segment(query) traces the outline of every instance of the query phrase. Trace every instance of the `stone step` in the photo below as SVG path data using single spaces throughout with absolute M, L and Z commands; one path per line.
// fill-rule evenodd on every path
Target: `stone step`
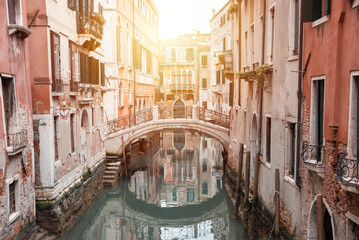
M 119 162 L 109 162 L 111 163 L 106 163 L 106 166 L 119 166 L 122 164 Z
M 103 180 L 103 185 L 106 186 L 113 186 L 115 183 L 115 181 L 113 180 Z
M 105 169 L 105 174 L 106 172 L 109 173 L 117 173 L 118 171 L 118 169 Z
M 113 180 L 117 177 L 114 175 L 104 175 L 103 178 L 105 180 Z
M 111 170 L 116 170 L 119 168 L 115 166 L 106 166 L 106 168 L 104 169 L 108 170 L 106 169 Z

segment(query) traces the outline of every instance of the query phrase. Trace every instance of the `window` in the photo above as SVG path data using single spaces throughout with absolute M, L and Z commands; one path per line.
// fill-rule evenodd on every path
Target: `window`
M 205 182 L 202 184 L 202 193 L 203 195 L 207 195 L 208 193 L 208 184 L 209 183 Z
M 51 31 L 50 33 L 51 47 L 51 59 L 52 79 L 52 91 L 53 91 L 57 92 L 62 90 L 61 77 L 61 58 L 60 43 L 60 39 L 59 35 Z
M 9 131 L 10 127 L 17 124 L 16 107 L 17 103 L 15 89 L 15 85 L 14 78 L 10 76 L 8 77 L 4 77 L 4 75 L 1 79 L 2 88 L 2 92 L 3 100 L 2 98 L 3 104 L 3 109 L 5 117 L 5 125 L 7 133 L 9 133 Z
M 100 64 L 101 74 L 101 86 L 105 86 L 105 67 L 104 63 L 101 62 Z
M 202 101 L 202 107 L 206 109 L 207 109 L 207 101 Z
M 122 43 L 121 34 L 121 21 L 119 17 L 118 17 L 117 21 L 116 30 L 116 42 L 117 58 L 117 62 L 120 63 L 122 58 L 121 43 Z
M 273 6 L 270 10 L 270 30 L 269 28 L 270 33 L 269 42 L 270 40 L 269 49 L 269 53 L 270 61 L 273 61 L 273 53 L 274 39 L 274 35 L 275 13 L 275 9 Z
M 187 78 L 188 84 L 192 84 L 192 73 L 190 70 L 188 74 L 188 80 Z
M 225 84 L 226 83 L 224 70 L 220 71 L 222 72 L 222 84 Z
M 172 190 L 172 201 L 176 202 L 177 200 L 177 189 L 175 186 Z
M 241 80 L 239 77 L 238 82 L 238 105 L 241 106 Z
M 187 201 L 189 202 L 193 202 L 195 199 L 195 194 L 194 189 L 187 189 Z
M 141 57 L 142 61 L 142 72 L 146 73 L 147 71 L 147 66 L 148 68 L 147 63 L 147 53 L 146 49 L 142 48 L 142 59 Z
M 160 73 L 160 85 L 162 86 L 164 82 L 164 74 L 162 70 Z
M 266 158 L 267 162 L 271 163 L 270 162 L 271 148 L 271 119 L 270 117 L 266 117 Z
M 22 21 L 21 4 L 21 0 L 7 0 L 8 19 L 8 23 L 11 24 L 15 24 L 22 25 Z
M 264 17 L 265 16 L 261 15 L 260 20 L 260 41 L 259 46 L 260 50 L 259 54 L 260 53 L 259 61 L 261 66 L 263 64 L 263 60 L 264 50 L 263 43 L 262 45 L 264 38 L 263 40 L 264 36 Z
M 202 87 L 203 89 L 207 89 L 207 78 L 202 78 Z
M 349 120 L 348 149 L 348 153 L 350 158 L 354 158 L 358 159 L 359 149 L 359 140 L 358 142 L 359 136 L 359 128 L 358 130 L 359 123 L 359 119 L 358 115 L 359 111 L 359 98 L 358 96 L 359 92 L 359 72 L 356 72 L 357 76 L 352 74 L 351 85 L 350 93 L 349 114 L 350 115 Z
M 203 163 L 202 166 L 202 171 L 203 173 L 207 173 L 207 163 Z
M 246 31 L 245 34 L 245 66 L 248 66 L 249 62 L 248 64 L 248 31 Z
M 314 21 L 315 21 L 326 15 L 330 14 L 331 0 L 313 0 L 311 5 L 309 6 L 305 6 L 308 8 L 304 10 L 307 11 L 311 11 L 312 13 L 311 20 Z M 306 21 L 307 20 L 307 16 L 304 16 L 304 20 Z M 323 5 L 324 2 L 324 7 Z
M 60 142 L 59 137 L 59 116 L 54 116 L 54 137 L 55 153 L 55 161 L 59 160 L 59 140 Z
M 290 21 L 290 27 L 289 31 L 290 35 L 289 39 L 290 41 L 289 45 L 290 47 L 290 52 L 289 54 L 293 56 L 294 55 L 298 55 L 299 34 L 299 0 L 291 0 L 291 5 L 290 12 L 291 16 Z
M 227 50 L 226 49 L 226 38 L 225 36 L 222 40 L 223 47 L 223 51 Z
M 74 82 L 77 81 L 78 81 L 78 60 L 77 47 L 75 43 L 71 41 L 69 41 L 69 53 L 70 51 L 69 61 L 71 77 L 70 82 L 70 91 L 74 92 L 76 90 Z
M 219 85 L 220 83 L 221 72 L 222 71 L 218 70 L 216 72 L 216 84 Z
M 233 102 L 234 88 L 234 83 L 232 82 L 230 82 L 230 86 L 228 87 L 230 87 L 229 91 L 230 89 L 229 94 L 229 106 L 233 107 L 231 106 L 233 106 Z
M 286 175 L 292 178 L 294 178 L 295 170 L 295 123 L 292 123 L 288 122 L 287 124 L 286 131 L 287 129 L 286 144 L 286 151 L 287 173 Z
M 171 59 L 172 61 L 176 61 L 176 48 L 171 48 Z
M 70 126 L 71 142 L 71 151 L 72 153 L 75 152 L 75 131 L 74 133 L 75 125 L 75 114 L 71 114 L 70 117 Z
M 173 101 L 174 99 L 174 95 L 172 94 L 168 94 L 166 95 L 167 101 Z
M 15 181 L 10 184 L 9 185 L 9 206 L 10 214 L 14 213 L 15 211 L 16 213 L 16 189 L 15 187 L 16 181 Z
M 319 150 L 323 145 L 323 135 L 324 113 L 324 92 L 325 90 L 324 79 L 319 77 L 318 79 L 317 77 L 312 79 L 311 104 L 310 128 L 311 138 L 311 144 L 314 145 L 318 146 Z M 316 154 L 316 155 L 319 159 L 315 159 L 319 162 L 321 158 L 321 154 Z
M 207 140 L 204 138 L 202 142 L 203 149 L 207 149 Z
M 202 60 L 201 58 L 202 62 L 201 60 L 202 66 L 207 66 L 208 65 L 207 60 L 207 55 L 202 55 Z
M 186 51 L 186 59 L 189 60 L 194 60 L 194 48 L 187 48 Z

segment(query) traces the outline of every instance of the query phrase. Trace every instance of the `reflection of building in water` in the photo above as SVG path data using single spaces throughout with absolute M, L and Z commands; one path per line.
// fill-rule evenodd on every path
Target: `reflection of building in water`
M 130 191 L 134 193 L 138 199 L 164 207 L 168 207 L 199 203 L 213 197 L 219 190 L 222 186 L 222 160 L 221 155 L 222 147 L 219 142 L 205 135 L 196 132 L 195 131 L 165 131 L 161 132 L 161 142 L 160 149 L 146 160 L 152 161 L 145 170 L 135 172 L 131 178 L 131 182 L 129 186 Z

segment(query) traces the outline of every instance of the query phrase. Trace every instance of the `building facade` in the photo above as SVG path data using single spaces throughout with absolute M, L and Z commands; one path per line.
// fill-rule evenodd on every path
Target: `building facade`
M 325 239 L 358 239 L 359 233 L 358 140 L 358 111 L 359 47 L 356 43 L 359 39 L 359 24 L 358 19 L 359 1 L 312 1 L 312 5 L 304 6 L 303 13 L 311 11 L 313 15 L 304 14 L 303 19 L 304 23 L 303 54 L 302 59 L 305 70 L 303 77 L 303 96 L 302 100 L 303 116 L 302 154 L 301 169 L 301 180 L 302 188 L 301 192 L 302 216 L 305 221 L 303 235 L 309 238 L 314 237 L 320 232 L 324 233 Z M 318 211 L 318 206 L 323 205 L 322 211 Z
M 205 107 L 208 103 L 208 99 L 206 97 L 209 81 L 210 83 L 210 57 L 210 35 L 196 33 L 198 34 L 188 34 L 179 36 L 177 39 L 169 39 L 160 41 L 160 57 L 159 61 L 160 81 L 160 90 L 159 105 L 172 105 L 175 101 L 180 100 L 186 105 L 192 105 L 194 104 Z
M 26 1 L 0 1 L 0 32 L 1 36 L 0 47 L 0 80 L 1 86 L 0 99 L 1 103 L 0 114 L 1 114 L 0 121 L 0 239 L 11 239 L 17 237 L 23 237 L 24 230 L 35 226 L 35 204 L 34 171 L 33 165 L 34 157 L 32 117 L 31 92 L 28 38 L 32 32 L 28 27 L 28 23 L 26 15 L 27 6 Z
M 80 189 L 84 192 L 93 191 L 99 187 L 100 180 L 95 177 L 103 169 L 105 153 L 104 146 L 103 117 L 103 104 L 104 68 L 102 43 L 103 27 L 105 21 L 102 15 L 102 1 L 96 0 L 62 1 L 43 0 L 29 2 L 27 13 L 29 19 L 33 19 L 32 24 L 33 34 L 29 41 L 30 49 L 30 61 L 33 104 L 35 163 L 35 181 L 37 210 L 37 222 L 50 232 L 61 233 L 71 224 L 71 220 L 85 208 L 86 204 L 81 203 L 91 199 L 88 194 L 80 195 L 75 189 Z M 67 204 L 76 198 L 77 204 Z M 61 214 L 53 214 L 60 209 Z M 85 180 L 88 184 L 84 185 Z
M 259 154 L 258 169 L 258 204 L 267 210 L 271 215 L 275 215 L 275 203 L 274 199 L 275 189 L 275 170 L 279 168 L 280 182 L 280 221 L 287 229 L 290 234 L 299 235 L 303 232 L 300 205 L 300 189 L 297 183 L 299 170 L 297 162 L 300 157 L 297 153 L 297 129 L 299 120 L 298 115 L 298 99 L 297 95 L 299 56 L 299 26 L 300 1 L 278 1 L 272 0 L 262 1 L 245 0 L 233 2 L 229 9 L 233 12 L 234 30 L 233 48 L 235 73 L 233 106 L 231 114 L 230 147 L 228 164 L 233 171 L 237 171 L 238 167 L 240 144 L 244 145 L 244 160 L 249 153 L 250 186 L 254 185 L 256 155 Z M 247 166 L 244 162 L 242 176 Z
M 230 0 L 216 13 L 213 9 L 213 17 L 210 21 L 211 29 L 211 74 L 210 99 L 209 109 L 228 114 L 231 108 L 233 100 L 233 92 L 230 91 L 230 87 L 233 80 L 233 53 L 232 51 L 234 31 L 233 33 L 233 26 L 232 15 L 229 10 L 234 1 Z
M 104 15 L 106 20 L 106 24 L 104 28 L 104 45 L 106 60 L 106 85 L 105 102 L 110 103 L 105 105 L 105 114 L 106 120 L 111 120 L 143 110 L 154 105 L 155 99 L 155 92 L 158 82 L 158 11 L 152 0 L 129 0 L 121 2 L 112 0 L 105 3 L 104 10 Z

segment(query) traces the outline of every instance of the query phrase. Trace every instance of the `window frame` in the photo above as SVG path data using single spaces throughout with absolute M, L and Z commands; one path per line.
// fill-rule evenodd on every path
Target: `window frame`
M 358 7 L 359 5 L 359 0 L 353 0 L 352 7 L 353 8 Z
M 358 137 L 358 119 L 359 91 L 359 71 L 352 71 L 350 74 L 350 83 L 349 106 L 348 129 L 348 143 L 347 148 L 348 156 L 350 159 L 357 160 L 359 159 L 358 152 L 359 152 L 358 145 L 359 140 Z
M 8 25 L 12 24 L 16 25 L 23 26 L 22 8 L 22 0 L 15 0 L 13 1 L 17 1 L 14 6 L 15 8 L 15 23 L 10 23 L 10 19 L 9 10 L 8 1 L 10 0 L 6 0 L 6 7 L 7 21 Z
M 320 76 L 316 76 L 311 78 L 311 92 L 310 113 L 310 144 L 318 147 L 320 142 L 322 143 L 322 147 L 324 147 L 325 143 L 324 133 L 324 129 L 325 123 L 324 125 L 325 111 L 325 96 L 326 86 L 325 88 L 326 76 L 324 75 Z M 323 80 L 324 84 L 323 105 L 323 111 L 322 115 L 323 115 L 322 129 L 322 133 L 323 137 L 321 141 L 319 141 L 318 137 L 319 133 L 318 110 L 318 82 Z M 322 162 L 323 156 L 323 154 L 319 154 L 321 159 L 310 159 L 310 161 L 317 162 Z

